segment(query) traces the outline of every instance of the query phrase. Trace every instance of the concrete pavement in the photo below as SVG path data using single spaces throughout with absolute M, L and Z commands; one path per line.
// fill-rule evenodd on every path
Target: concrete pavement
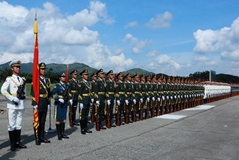
M 117 159 L 128 160 L 148 160 L 146 159 L 179 160 L 235 160 L 239 159 L 239 105 L 239 96 L 235 96 L 230 98 L 192 108 L 153 118 L 147 120 L 139 121 L 122 126 L 97 132 L 92 123 L 90 127 L 93 132 L 92 134 L 81 135 L 79 127 L 70 128 L 66 121 L 66 133 L 69 135 L 70 139 L 59 141 L 55 133 L 45 135 L 52 142 L 49 144 L 43 144 L 37 147 L 35 144 L 32 125 L 33 119 L 33 113 L 29 98 L 26 102 L 27 107 L 24 115 L 22 133 L 22 142 L 27 145 L 28 149 L 23 149 L 13 152 L 9 152 L 9 140 L 7 128 L 7 113 L 0 114 L 0 159 L 20 159 L 24 160 L 31 159 L 47 159 L 51 160 L 70 159 L 76 160 L 83 159 L 92 160 L 96 159 L 99 160 L 104 159 L 113 160 Z M 0 108 L 6 108 L 6 101 L 2 95 L 0 95 Z M 54 121 L 52 118 L 52 128 L 55 129 Z M 47 129 L 49 126 L 49 118 L 46 124 Z

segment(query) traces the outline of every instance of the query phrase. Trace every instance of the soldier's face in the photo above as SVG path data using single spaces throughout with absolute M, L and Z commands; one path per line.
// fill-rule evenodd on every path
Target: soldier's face
M 20 72 L 20 66 L 16 67 L 15 66 L 10 69 L 12 69 L 12 73 L 18 75 Z
M 117 78 L 122 81 L 124 79 L 122 78 L 124 77 L 120 76 Z
M 109 76 L 109 80 L 110 78 L 112 81 L 113 77 L 113 74 L 109 74 L 108 78 Z
M 97 78 L 98 77 L 94 76 L 93 75 L 92 80 L 96 80 Z
M 77 74 L 72 74 L 72 78 L 76 79 L 77 78 Z
M 45 76 L 45 69 L 40 69 L 40 76 Z
M 64 76 L 65 77 L 60 77 L 60 81 L 62 82 L 65 82 L 66 77 Z
M 86 80 L 88 79 L 88 74 L 85 74 L 81 77 Z
M 100 73 L 99 72 L 99 76 L 102 80 L 104 78 L 104 74 Z

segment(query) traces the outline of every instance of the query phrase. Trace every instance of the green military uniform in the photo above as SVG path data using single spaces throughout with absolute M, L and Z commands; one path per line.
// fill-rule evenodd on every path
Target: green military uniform
M 111 122 L 110 126 L 113 127 L 117 127 L 113 124 L 113 120 L 114 114 L 113 116 L 114 102 L 116 90 L 116 84 L 114 80 L 109 78 L 110 79 L 106 80 L 106 92 L 105 94 L 108 106 L 109 108 L 110 106 L 110 124 Z M 110 70 L 107 74 L 107 76 L 111 75 L 112 77 L 113 73 L 113 70 Z
M 79 74 L 82 76 L 82 81 L 80 81 L 79 86 L 79 93 L 78 97 L 80 106 L 80 117 L 81 133 L 83 134 L 87 133 L 91 133 L 93 132 L 89 130 L 87 126 L 89 112 L 91 100 L 91 92 L 92 88 L 91 84 L 87 81 L 88 77 L 88 71 L 89 70 L 85 69 Z
M 45 130 L 45 125 L 47 113 L 48 107 L 50 107 L 51 90 L 50 92 L 50 90 L 51 82 L 49 78 L 41 77 L 40 75 L 40 79 L 39 102 L 37 109 L 38 108 L 39 125 L 38 130 L 38 135 L 36 135 L 36 132 L 34 128 L 35 134 L 36 145 L 40 145 L 42 141 L 43 142 L 46 143 L 50 143 L 50 141 L 44 138 Z M 32 99 L 32 105 L 35 106 L 37 105 L 33 91 L 33 85 L 32 88 L 32 93 L 31 91 Z M 39 68 L 45 70 L 46 68 L 46 64 L 44 63 L 40 63 L 39 66 Z
M 135 107 L 137 115 L 137 120 L 139 120 L 138 118 L 140 107 L 140 103 L 144 102 L 143 101 L 142 96 L 142 89 L 140 83 L 139 84 L 140 78 L 140 74 L 136 74 L 134 75 L 135 81 L 133 84 L 134 91 L 134 95 L 136 102 L 136 109 Z
M 145 84 L 147 87 L 146 86 L 147 90 L 147 94 L 146 92 L 147 99 L 146 103 L 149 110 L 150 110 L 152 106 L 151 105 L 153 94 L 152 95 L 153 91 L 153 86 L 150 81 L 151 81 L 151 76 L 149 75 L 147 76 L 146 77 L 146 84 Z M 145 113 L 148 114 L 150 113 Z
M 104 113 L 105 107 L 105 95 L 106 85 L 107 85 L 105 81 L 105 80 L 101 79 L 103 78 L 98 77 L 96 86 L 94 87 L 94 91 L 92 91 L 96 94 L 94 94 L 94 98 L 96 101 L 97 106 L 99 103 L 99 117 L 100 117 L 99 119 L 100 129 L 105 129 L 107 128 L 103 127 L 102 121 L 102 117 L 106 114 Z M 103 68 L 99 70 L 95 73 L 99 76 L 99 74 L 104 74 Z M 106 120 L 106 117 L 105 118 Z
M 158 90 L 158 86 L 156 82 L 155 83 L 156 79 L 156 75 L 153 75 L 151 83 L 152 89 L 152 91 L 151 96 L 152 94 L 151 103 L 151 109 L 152 107 L 151 114 L 153 116 L 155 116 L 154 112 L 156 103 L 157 94 Z
M 120 114 L 122 118 L 124 114 L 125 102 L 125 85 L 123 81 L 122 82 L 123 76 L 121 71 L 120 73 L 118 73 L 117 77 L 118 79 L 116 91 L 116 102 L 120 108 L 119 111 L 120 109 Z M 122 121 L 121 124 L 122 125 L 126 124 Z
M 129 122 L 131 123 L 133 122 L 132 120 L 132 116 L 131 118 L 130 114 L 132 110 L 132 102 L 134 98 L 133 95 L 134 91 L 133 90 L 133 86 L 131 82 L 129 82 L 131 81 L 127 79 L 128 77 L 129 79 L 130 75 L 128 72 L 125 76 L 126 80 L 127 78 L 126 82 L 125 83 L 125 97 L 127 102 L 125 103 L 128 103 L 128 108 L 125 108 L 129 111 L 128 112 L 127 111 L 128 115 L 125 115 L 129 117 Z
M 71 107 L 69 107 L 69 112 L 70 112 L 72 113 L 68 116 L 71 116 L 71 118 L 69 117 L 70 120 L 72 118 L 73 125 L 79 126 L 79 124 L 75 121 L 76 119 L 76 113 L 78 101 L 78 95 L 79 81 L 77 79 L 73 78 L 69 80 L 69 84 L 68 93 L 71 105 Z M 77 70 L 73 70 L 70 74 L 72 75 L 73 74 L 77 75 Z
M 139 108 L 142 110 L 146 111 L 145 108 L 146 106 L 145 105 L 147 98 L 147 85 L 145 83 L 145 76 L 143 75 L 142 74 L 140 83 L 141 91 L 141 95 L 142 93 L 141 97 L 142 97 L 141 103 L 143 103 L 141 106 L 145 107 L 143 108 Z

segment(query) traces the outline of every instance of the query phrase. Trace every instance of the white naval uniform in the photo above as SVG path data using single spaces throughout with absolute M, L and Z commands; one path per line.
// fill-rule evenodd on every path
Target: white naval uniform
M 17 95 L 18 86 L 22 83 L 23 83 L 23 79 L 19 76 L 14 75 L 7 77 L 1 88 L 1 93 L 8 99 L 7 103 L 8 113 L 8 118 L 9 122 L 8 127 L 8 131 L 19 130 L 21 129 L 22 125 L 22 119 L 25 108 L 25 104 L 24 100 L 19 100 L 18 105 L 15 105 L 12 101 Z M 26 94 L 26 87 L 25 89 L 24 88 Z M 19 81 L 18 79 L 17 77 L 19 77 Z

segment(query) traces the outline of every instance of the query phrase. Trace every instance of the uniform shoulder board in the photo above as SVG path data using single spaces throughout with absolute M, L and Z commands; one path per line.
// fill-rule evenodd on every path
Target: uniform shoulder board
M 51 82 L 50 78 L 46 78 L 46 81 L 50 83 L 51 83 Z

